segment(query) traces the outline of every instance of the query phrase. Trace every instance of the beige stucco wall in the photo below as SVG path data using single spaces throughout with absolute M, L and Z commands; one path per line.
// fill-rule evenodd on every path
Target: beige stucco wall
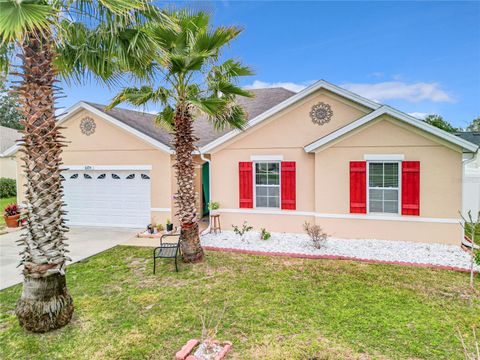
M 4 177 L 5 178 L 17 179 L 16 178 L 17 167 L 16 164 L 16 159 L 15 155 L 10 157 L 4 157 L 0 158 L 0 178 Z
M 462 228 L 455 222 L 461 209 L 462 157 L 461 150 L 390 118 L 383 118 L 356 131 L 314 154 L 304 152 L 304 146 L 357 119 L 365 114 L 364 109 L 321 92 L 310 97 L 293 108 L 287 110 L 258 127 L 252 128 L 213 152 L 211 168 L 212 200 L 220 202 L 224 228 L 231 229 L 231 224 L 240 225 L 245 219 L 256 228 L 264 227 L 272 231 L 301 232 L 303 221 L 315 221 L 323 226 L 328 233 L 338 237 L 351 238 L 369 238 L 458 244 L 461 240 Z M 372 219 L 369 215 L 352 216 L 349 212 L 349 162 L 353 160 L 363 160 L 365 154 L 404 154 L 406 160 L 417 160 L 421 162 L 420 216 L 413 221 L 399 215 L 394 219 L 382 220 Z M 272 210 L 276 214 L 267 214 L 255 209 L 239 209 L 238 161 L 250 161 L 251 155 L 282 155 L 285 161 L 296 161 L 297 171 L 296 179 L 297 211 Z M 334 115 L 330 123 L 320 126 L 312 124 L 309 115 L 310 108 L 319 100 L 331 105 Z
M 63 162 L 65 166 L 74 165 L 151 165 L 151 208 L 171 209 L 171 169 L 170 154 L 156 148 L 124 130 L 85 110 L 81 110 L 61 125 L 66 128 L 61 131 L 69 145 L 63 149 Z M 84 135 L 80 130 L 80 120 L 87 116 L 93 118 L 96 124 L 95 132 L 89 136 Z M 165 223 L 166 218 L 172 218 L 170 211 L 152 211 L 152 221 Z M 21 183 L 24 183 L 24 178 L 21 174 Z M 23 200 L 23 190 L 19 196 Z

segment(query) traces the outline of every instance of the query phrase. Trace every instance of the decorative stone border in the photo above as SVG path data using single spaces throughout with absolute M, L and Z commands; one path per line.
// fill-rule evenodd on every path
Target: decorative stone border
M 276 252 L 266 252 L 254 250 L 249 250 L 229 248 L 225 248 L 210 246 L 203 246 L 203 249 L 212 251 L 229 252 L 254 255 L 267 256 L 294 257 L 293 258 L 319 259 L 334 260 L 342 260 L 355 261 L 369 263 L 383 264 L 407 266 L 422 268 L 428 268 L 455 271 L 469 274 L 470 270 L 462 268 L 451 266 L 431 264 L 396 261 L 392 261 L 369 259 L 365 259 L 353 257 L 336 255 L 318 255 L 294 253 Z
M 175 358 L 177 360 L 203 360 L 193 355 L 194 350 L 200 343 L 200 341 L 196 339 L 191 339 L 176 353 Z M 232 343 L 227 341 L 222 344 L 223 348 L 219 354 L 215 358 L 215 360 L 223 360 L 232 347 Z

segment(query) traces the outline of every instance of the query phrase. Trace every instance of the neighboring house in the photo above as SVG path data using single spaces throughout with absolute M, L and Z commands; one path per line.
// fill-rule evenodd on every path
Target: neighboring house
M 21 134 L 17 130 L 9 128 L 0 125 L 0 178 L 2 177 L 16 179 L 17 169 L 15 153 L 16 149 L 15 145 L 17 141 L 21 138 Z
M 470 210 L 475 219 L 480 211 L 480 154 L 477 152 L 476 156 L 466 156 L 464 160 L 463 194 L 463 212 L 465 216 Z M 480 131 L 475 132 L 462 132 L 456 133 L 456 135 L 468 141 L 480 146 Z
M 199 194 L 199 214 L 207 213 L 205 204 L 211 199 L 220 203 L 221 220 L 224 229 L 247 222 L 257 228 L 264 227 L 271 231 L 301 232 L 304 221 L 319 223 L 331 236 L 347 238 L 369 238 L 459 244 L 463 236 L 458 213 L 462 208 L 462 157 L 478 152 L 477 145 L 445 132 L 392 108 L 366 99 L 322 80 L 296 94 L 281 88 L 255 90 L 256 98 L 239 100 L 250 116 L 245 131 L 229 130 L 218 132 L 203 118 L 195 122 L 195 133 L 199 137 L 195 186 Z M 163 222 L 168 218 L 174 219 L 173 195 L 175 191 L 175 181 L 172 168 L 174 157 L 169 133 L 153 125 L 153 115 L 122 109 L 105 111 L 101 105 L 82 102 L 72 107 L 60 120 L 68 145 L 64 151 L 65 200 L 70 224 L 126 226 L 144 226 L 149 222 Z

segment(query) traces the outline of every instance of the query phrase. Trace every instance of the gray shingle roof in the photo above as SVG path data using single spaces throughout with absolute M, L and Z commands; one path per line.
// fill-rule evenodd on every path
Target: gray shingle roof
M 455 135 L 463 139 L 472 143 L 480 146 L 480 131 L 473 131 L 469 132 L 459 132 L 455 133 Z
M 88 104 L 133 128 L 143 133 L 168 146 L 172 147 L 172 137 L 165 129 L 158 127 L 154 124 L 155 115 L 139 111 L 117 108 L 105 112 L 105 105 L 88 102 Z M 294 95 L 295 93 L 283 88 L 266 88 L 260 89 L 250 90 L 255 94 L 255 98 L 246 98 L 242 97 L 238 99 L 238 104 L 242 105 L 247 113 L 249 121 L 264 112 Z M 202 117 L 194 120 L 194 133 L 199 139 L 196 146 L 201 147 L 220 137 L 233 129 L 227 128 L 220 131 L 214 129 L 211 123 L 206 118 Z
M 21 134 L 17 130 L 2 126 L 0 126 L 0 154 L 15 144 L 17 140 L 21 139 Z

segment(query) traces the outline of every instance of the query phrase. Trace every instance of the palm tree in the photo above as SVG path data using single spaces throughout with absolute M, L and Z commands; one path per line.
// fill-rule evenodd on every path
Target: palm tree
M 194 155 L 196 138 L 193 132 L 193 121 L 200 115 L 206 116 L 218 130 L 227 126 L 242 128 L 246 120 L 245 110 L 234 102 L 237 96 L 252 97 L 252 93 L 239 87 L 236 83 L 238 77 L 252 75 L 251 69 L 237 61 L 230 59 L 220 62 L 220 51 L 241 33 L 241 29 L 234 27 L 211 28 L 209 15 L 203 12 L 193 13 L 184 10 L 169 15 L 178 28 L 167 27 L 160 23 L 149 23 L 147 32 L 156 44 L 155 58 L 151 65 L 158 70 L 161 85 L 156 87 L 150 84 L 139 87 L 124 88 L 112 101 L 108 109 L 124 102 L 137 106 L 153 103 L 160 105 L 162 110 L 156 116 L 156 123 L 167 128 L 174 136 L 175 160 L 174 165 L 178 188 L 174 198 L 178 210 L 177 215 L 181 225 L 181 246 L 184 262 L 196 262 L 203 260 L 203 251 L 200 243 L 194 186 Z
M 73 301 L 67 289 L 65 275 L 67 255 L 64 217 L 60 169 L 63 143 L 55 118 L 55 101 L 58 88 L 55 84 L 60 76 L 81 80 L 88 69 L 93 77 L 110 81 L 118 80 L 120 64 L 127 63 L 132 67 L 142 68 L 142 73 L 148 72 L 141 65 L 151 60 L 143 56 L 151 43 L 140 29 L 146 18 L 155 18 L 157 22 L 164 18 L 143 0 L 40 0 L 36 1 L 0 0 L 0 67 L 6 72 L 13 67 L 21 70 L 9 74 L 20 78 L 17 88 L 24 126 L 22 147 L 26 185 L 26 208 L 24 212 L 24 233 L 20 242 L 24 249 L 21 253 L 24 274 L 23 291 L 16 308 L 16 314 L 22 327 L 32 332 L 44 332 L 64 326 L 70 321 L 73 311 Z M 21 60 L 14 62 L 14 54 Z

